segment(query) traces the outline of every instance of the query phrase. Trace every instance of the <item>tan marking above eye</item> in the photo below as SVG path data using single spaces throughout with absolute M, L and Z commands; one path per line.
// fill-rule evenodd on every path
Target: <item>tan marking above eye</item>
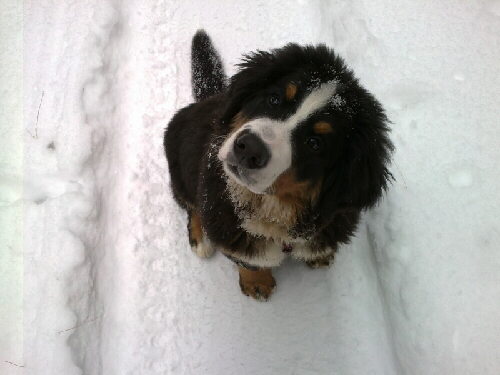
M 293 83 L 289 83 L 286 88 L 286 98 L 288 101 L 293 100 L 297 92 L 297 86 Z
M 237 130 L 243 126 L 249 120 L 240 112 L 238 112 L 233 118 L 230 124 L 230 128 L 231 128 L 233 132 Z
M 313 127 L 313 131 L 317 134 L 328 134 L 333 132 L 333 128 L 331 124 L 325 121 L 322 121 L 315 123 Z

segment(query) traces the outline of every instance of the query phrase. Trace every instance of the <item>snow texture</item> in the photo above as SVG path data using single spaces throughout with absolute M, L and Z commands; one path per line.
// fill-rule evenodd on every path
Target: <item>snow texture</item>
M 24 178 L 24 195 L 2 197 L 2 211 L 22 205 L 24 212 L 24 358 L 9 350 L 1 353 L 1 374 L 303 374 L 500 374 L 500 172 L 499 121 L 500 1 L 453 0 L 392 1 L 344 0 L 234 1 L 198 0 L 62 1 L 30 0 L 24 4 L 24 175 L 1 171 L 2 186 L 15 178 Z M 259 303 L 240 294 L 235 266 L 220 254 L 209 260 L 199 259 L 190 250 L 186 230 L 186 214 L 173 202 L 162 144 L 162 131 L 176 110 L 191 102 L 190 71 L 190 39 L 201 26 L 211 35 L 230 75 L 243 52 L 279 47 L 289 42 L 329 44 L 345 59 L 364 85 L 382 101 L 392 122 L 392 138 L 396 146 L 392 169 L 396 179 L 385 199 L 364 217 L 353 243 L 340 249 L 332 269 L 311 271 L 301 263 L 288 261 L 274 273 L 279 287 L 268 303 Z

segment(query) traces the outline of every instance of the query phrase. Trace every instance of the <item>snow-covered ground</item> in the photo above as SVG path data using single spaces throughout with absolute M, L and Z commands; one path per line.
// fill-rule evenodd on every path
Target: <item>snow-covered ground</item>
M 11 263 L 19 267 L 19 245 L 24 250 L 24 335 L 18 334 L 14 293 L 3 286 L 1 329 L 9 334 L 0 338 L 0 374 L 102 375 L 142 374 L 500 374 L 500 122 L 500 0 L 454 0 L 319 0 L 257 1 L 187 0 L 107 0 L 67 1 L 29 0 L 24 3 L 23 134 L 24 164 L 2 156 L 0 224 L 21 222 L 8 220 L 22 212 L 23 242 L 2 243 L 3 277 L 16 279 Z M 341 249 L 332 269 L 313 271 L 291 260 L 274 272 L 279 287 L 268 303 L 256 302 L 240 294 L 235 266 L 221 255 L 205 262 L 190 253 L 186 232 L 186 215 L 173 203 L 162 145 L 163 129 L 175 111 L 191 101 L 189 54 L 191 36 L 200 26 L 206 29 L 221 53 L 229 74 L 243 52 L 282 46 L 286 42 L 327 43 L 341 54 L 363 82 L 383 103 L 392 122 L 392 138 L 397 148 L 392 169 L 397 181 L 377 208 L 367 213 L 352 244 Z M 15 106 L 15 72 L 2 68 L 2 109 L 2 131 L 14 122 L 4 110 Z M 13 10 L 1 13 L 0 24 L 13 20 Z M 15 47 L 0 52 L 3 61 L 20 49 Z M 13 153 L 6 140 L 1 153 Z

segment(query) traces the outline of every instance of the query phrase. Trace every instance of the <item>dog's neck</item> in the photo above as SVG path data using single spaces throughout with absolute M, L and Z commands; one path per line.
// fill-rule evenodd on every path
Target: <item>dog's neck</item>
M 232 179 L 228 177 L 227 182 L 227 191 L 239 217 L 242 221 L 242 228 L 256 236 L 260 236 L 277 241 L 285 242 L 294 240 L 290 233 L 297 224 L 304 209 L 311 204 L 310 200 L 310 196 L 306 197 L 301 196 L 269 194 L 256 194 Z
M 288 226 L 292 226 L 296 223 L 297 217 L 297 209 L 296 205 L 288 203 L 277 196 L 272 194 L 256 194 L 232 179 L 228 177 L 227 182 L 228 192 L 239 216 L 243 219 L 253 218 L 262 220 L 268 222 Z

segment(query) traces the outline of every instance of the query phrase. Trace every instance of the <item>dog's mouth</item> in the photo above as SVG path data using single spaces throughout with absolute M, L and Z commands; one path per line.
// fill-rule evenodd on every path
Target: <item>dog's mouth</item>
M 248 174 L 246 170 L 242 167 L 237 164 L 236 164 L 226 161 L 225 163 L 227 167 L 227 169 L 236 180 L 241 183 L 245 185 L 251 184 L 254 180 L 248 176 Z
M 228 168 L 231 173 L 236 177 L 239 178 L 240 176 L 240 171 L 237 165 L 232 165 L 234 164 L 227 163 Z
M 253 191 L 252 186 L 256 182 L 255 179 L 250 177 L 247 170 L 239 165 L 226 161 L 224 162 L 226 173 L 230 179 L 231 178 L 239 184 L 244 186 Z
M 240 166 L 236 158 L 232 152 L 228 152 L 224 158 L 219 157 L 223 163 L 226 174 L 234 179 L 240 183 L 245 184 L 247 175 L 244 170 L 243 166 Z
M 272 164 L 274 160 L 270 151 L 271 146 L 264 140 L 262 140 L 258 132 L 253 133 L 244 130 L 234 134 L 221 145 L 217 155 L 223 166 L 223 171 L 227 178 L 244 187 L 256 194 L 264 194 L 270 185 L 269 181 L 274 180 L 272 174 Z

